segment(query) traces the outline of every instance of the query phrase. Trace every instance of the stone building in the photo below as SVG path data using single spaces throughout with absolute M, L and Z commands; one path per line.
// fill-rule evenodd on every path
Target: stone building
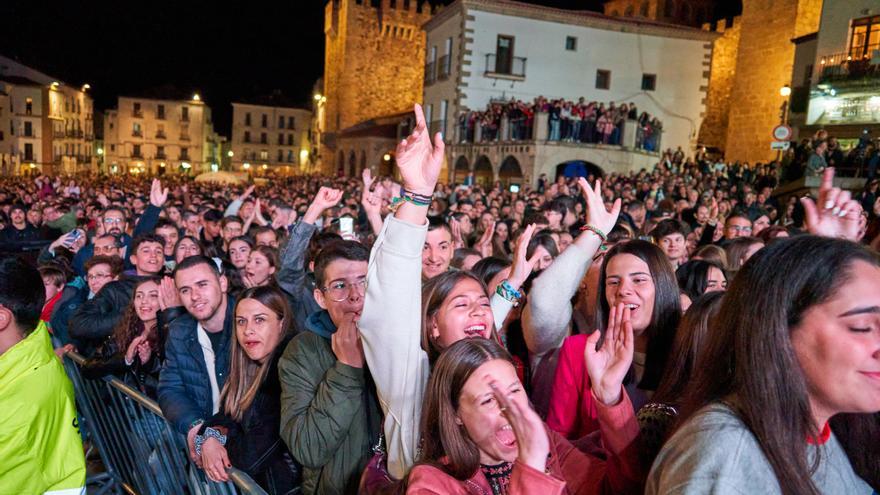
M 338 133 L 374 119 L 400 115 L 411 110 L 414 102 L 420 101 L 422 97 L 425 50 L 425 35 L 421 27 L 431 16 L 429 4 L 417 0 L 328 0 L 325 9 L 325 64 L 322 112 L 324 133 L 320 153 L 324 173 L 338 173 L 346 170 L 346 164 L 338 160 L 336 137 Z
M 677 24 L 695 27 L 699 27 L 712 20 L 715 1 L 711 0 L 610 0 L 604 3 L 604 14 L 615 17 L 637 17 L 650 19 L 673 24 Z
M 265 165 L 267 169 L 283 174 L 310 173 L 310 151 L 309 138 L 312 113 L 278 93 L 242 102 L 232 102 L 233 112 L 231 146 L 233 154 L 231 162 L 233 171 L 247 171 Z
M 222 139 L 214 132 L 210 107 L 203 102 L 198 94 L 189 94 L 172 87 L 165 87 L 149 91 L 139 96 L 119 96 L 116 109 L 108 110 L 104 117 L 104 160 L 108 173 L 143 173 L 163 175 L 167 173 L 196 174 L 219 169 Z
M 472 171 L 478 182 L 535 183 L 542 173 L 552 178 L 574 161 L 605 172 L 622 172 L 653 168 L 659 158 L 659 149 L 693 149 L 701 121 L 708 82 L 708 65 L 715 33 L 657 21 L 607 16 L 599 13 L 550 8 L 506 0 L 458 0 L 440 11 L 425 27 L 427 34 L 427 55 L 424 106 L 433 131 L 443 132 L 447 145 L 447 178 L 456 182 Z M 550 138 L 548 112 L 535 112 L 531 129 L 522 132 L 503 116 L 497 131 L 489 130 L 491 137 L 484 140 L 482 125 L 474 124 L 474 112 L 482 112 L 491 104 L 507 104 L 518 101 L 529 104 L 541 96 L 551 99 L 636 105 L 636 116 L 646 113 L 662 123 L 662 132 L 655 133 L 651 146 L 645 146 L 641 126 L 635 118 L 624 118 L 620 144 L 599 144 L 582 140 Z
M 743 11 L 740 28 L 740 41 L 737 53 L 734 79 L 730 95 L 730 110 L 724 147 L 726 159 L 752 162 L 773 160 L 778 152 L 771 150 L 772 129 L 781 122 L 780 109 L 787 97 L 781 95 L 780 88 L 791 86 L 795 52 L 794 39 L 817 31 L 822 7 L 822 0 L 743 0 Z
M 94 164 L 94 134 L 93 99 L 88 93 L 89 85 L 75 86 L 0 55 L 0 93 L 4 94 L 0 99 L 0 166 L 5 172 L 25 173 L 71 174 L 90 171 Z

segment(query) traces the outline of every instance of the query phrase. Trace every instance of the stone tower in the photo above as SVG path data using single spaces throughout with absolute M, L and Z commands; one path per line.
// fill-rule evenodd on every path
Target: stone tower
M 795 49 L 792 39 L 818 30 L 822 7 L 822 0 L 743 0 L 743 12 L 741 19 L 735 73 L 730 93 L 730 112 L 727 124 L 725 154 L 726 159 L 754 162 L 772 160 L 777 153 L 770 149 L 772 128 L 780 123 L 780 108 L 784 100 L 779 91 L 785 85 L 790 85 Z
M 425 62 L 425 33 L 420 27 L 431 18 L 431 9 L 427 3 L 421 4 L 416 0 L 328 0 L 325 9 L 325 58 L 324 80 L 326 145 L 330 148 L 334 148 L 334 133 L 373 118 L 410 111 L 414 102 L 421 102 L 423 94 L 423 74 Z M 321 152 L 323 157 L 333 157 L 331 153 Z

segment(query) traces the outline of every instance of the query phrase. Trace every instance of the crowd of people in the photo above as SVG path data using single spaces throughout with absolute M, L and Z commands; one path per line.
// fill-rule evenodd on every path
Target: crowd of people
M 269 493 L 349 494 L 696 493 L 872 493 L 880 488 L 880 204 L 874 180 L 858 195 L 833 187 L 834 168 L 823 168 L 819 195 L 780 202 L 773 194 L 783 170 L 776 164 L 718 164 L 677 151 L 664 153 L 654 170 L 597 177 L 559 178 L 513 192 L 502 187 L 437 183 L 444 158 L 443 141 L 428 134 L 420 106 L 416 106 L 417 127 L 396 151 L 398 177 L 280 178 L 262 186 L 221 186 L 172 177 L 148 181 L 141 177 L 5 178 L 0 181 L 0 248 L 39 248 L 36 267 L 4 254 L 0 268 L 0 417 L 40 423 L 64 441 L 25 447 L 25 440 L 0 431 L 0 485 L 20 494 L 81 486 L 86 476 L 78 434 L 73 428 L 73 392 L 56 355 L 75 351 L 88 358 L 82 372 L 92 377 L 114 375 L 159 403 L 165 420 L 186 439 L 187 453 L 207 479 L 226 482 L 230 465 L 246 471 Z M 23 450 L 65 459 L 21 464 Z M 50 394 L 24 389 L 21 384 L 49 383 Z M 559 126 L 558 137 L 582 135 L 582 128 Z M 16 405 L 27 400 L 29 416 Z
M 627 120 L 637 122 L 635 148 L 653 152 L 660 150 L 660 139 L 662 132 L 662 122 L 645 112 L 639 113 L 635 103 L 615 105 L 615 103 L 588 102 L 582 97 L 576 102 L 563 99 L 548 99 L 544 97 L 537 97 L 531 104 L 515 99 L 490 102 L 484 111 L 472 111 L 461 114 L 458 121 L 459 142 L 517 141 L 533 139 L 536 113 L 545 113 L 548 117 L 547 141 L 557 141 L 617 145 L 623 144 L 624 125 Z M 502 120 L 508 123 L 507 134 L 502 133 Z M 478 127 L 480 131 L 478 139 L 477 132 Z

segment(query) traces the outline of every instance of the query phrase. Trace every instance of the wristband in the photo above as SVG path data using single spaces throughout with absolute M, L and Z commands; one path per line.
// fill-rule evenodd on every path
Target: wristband
M 213 428 L 208 427 L 203 435 L 197 435 L 194 442 L 194 449 L 197 455 L 201 456 L 202 452 L 201 452 L 203 444 L 210 438 L 214 438 L 223 446 L 225 446 L 227 441 L 227 436 L 222 434 L 217 430 Z
M 433 196 L 423 195 L 407 190 L 401 185 L 400 196 L 403 200 L 411 202 L 419 206 L 430 206 Z
M 582 226 L 580 230 L 583 231 L 589 231 L 595 234 L 600 238 L 603 243 L 607 241 L 607 235 L 602 231 L 596 227 L 587 223 L 586 225 Z
M 503 280 L 496 288 L 496 293 L 504 299 L 514 304 L 514 306 L 518 305 L 518 300 L 522 297 L 522 293 L 513 288 L 507 280 Z

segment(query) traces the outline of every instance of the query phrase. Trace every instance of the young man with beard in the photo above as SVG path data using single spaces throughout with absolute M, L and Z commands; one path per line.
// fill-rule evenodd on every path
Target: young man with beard
M 165 347 L 165 362 L 160 375 L 158 390 L 158 402 L 164 416 L 175 429 L 186 436 L 188 451 L 193 461 L 200 465 L 201 459 L 196 456 L 194 441 L 202 423 L 218 411 L 220 406 L 220 396 L 229 368 L 229 346 L 233 333 L 235 300 L 227 294 L 228 282 L 225 276 L 221 275 L 214 261 L 204 256 L 194 256 L 184 259 L 176 268 L 173 276 L 180 302 L 188 313 L 171 321 Z M 173 299 L 173 294 L 162 294 Z
M 40 231 L 33 225 L 27 221 L 25 209 L 22 205 L 13 205 L 10 209 L 9 215 L 10 217 L 10 224 L 0 232 L 0 243 L 5 244 L 14 244 L 32 241 L 39 240 L 40 236 Z
M 328 495 L 357 493 L 360 476 L 372 453 L 372 447 L 377 443 L 381 429 L 381 413 L 371 377 L 366 367 L 356 324 L 363 308 L 369 251 L 362 245 L 353 241 L 338 241 L 323 248 L 315 262 L 316 287 L 313 298 L 323 309 L 308 317 L 305 331 L 293 338 L 279 361 L 279 375 L 282 387 L 281 406 L 281 436 L 294 456 L 303 466 L 303 492 Z
M 123 310 L 130 303 L 135 285 L 142 277 L 153 277 L 161 275 L 164 270 L 164 238 L 154 234 L 145 234 L 135 239 L 130 257 L 130 263 L 135 268 L 116 281 L 106 284 L 94 298 L 81 305 L 73 314 L 69 322 L 70 337 L 84 344 L 97 344 L 112 334 L 114 328 L 122 316 Z M 80 350 L 88 355 L 88 347 Z

